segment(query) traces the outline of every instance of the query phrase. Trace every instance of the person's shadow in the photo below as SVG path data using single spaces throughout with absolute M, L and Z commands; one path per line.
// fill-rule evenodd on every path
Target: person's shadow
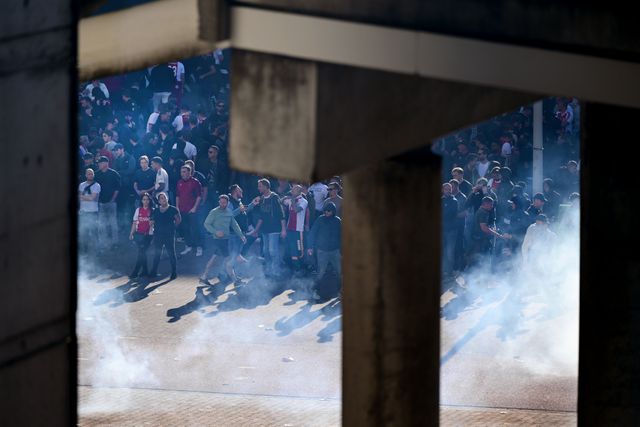
M 228 298 L 224 301 L 217 304 L 217 310 L 211 312 L 206 315 L 208 317 L 213 317 L 223 312 L 234 311 L 240 309 L 254 309 L 259 306 L 268 305 L 272 299 L 283 292 L 288 289 L 288 284 L 284 281 L 275 281 L 257 277 L 243 285 L 235 288 L 233 293 L 229 293 Z
M 119 286 L 103 291 L 94 301 L 94 306 L 102 305 L 110 303 L 109 307 L 117 307 L 125 303 L 131 303 L 139 301 L 149 296 L 149 294 L 158 288 L 169 283 L 171 280 L 169 279 L 156 283 L 151 286 L 149 286 L 151 282 L 145 279 L 139 280 L 130 280 Z
M 167 310 L 168 323 L 173 323 L 178 321 L 184 316 L 193 312 L 202 310 L 206 307 L 215 305 L 218 298 L 225 293 L 226 284 L 221 281 L 210 286 L 198 286 L 196 289 L 194 299 L 181 306 Z
M 341 330 L 341 305 L 340 298 L 335 298 L 320 309 L 315 311 L 311 311 L 314 304 L 308 302 L 300 308 L 298 312 L 289 317 L 284 317 L 280 319 L 275 323 L 274 328 L 278 333 L 278 337 L 287 336 L 295 330 L 305 327 L 317 319 L 319 319 L 324 322 L 329 322 L 318 334 L 318 342 L 326 342 L 331 341 L 333 335 Z

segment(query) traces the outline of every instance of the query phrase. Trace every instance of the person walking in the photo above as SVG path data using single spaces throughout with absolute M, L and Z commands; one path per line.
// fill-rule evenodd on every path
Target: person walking
M 317 273 L 314 289 L 324 276 L 329 265 L 331 265 L 337 276 L 341 278 L 341 219 L 336 216 L 336 206 L 330 202 L 324 206 L 324 211 L 322 216 L 318 217 L 309 233 L 309 246 L 307 252 L 309 256 L 313 256 L 314 252 L 317 254 Z M 317 300 L 319 297 L 315 289 L 313 291 L 313 298 Z
M 142 276 L 148 275 L 147 252 L 152 240 L 153 232 L 151 225 L 151 221 L 153 210 L 151 197 L 148 193 L 144 193 L 141 197 L 141 205 L 135 209 L 129 239 L 135 242 L 138 250 L 136 263 L 133 271 L 129 277 L 131 279 L 135 279 Z
M 246 239 L 233 215 L 232 211 L 229 207 L 229 196 L 223 194 L 219 196 L 219 206 L 211 210 L 206 219 L 204 224 L 205 228 L 213 237 L 213 254 L 206 265 L 205 269 L 200 277 L 199 282 L 204 285 L 211 286 L 208 277 L 209 272 L 219 258 L 223 259 L 223 264 L 230 279 L 236 286 L 241 285 L 236 276 L 231 262 L 229 262 L 230 257 L 229 244 L 229 232 L 231 228 L 244 244 Z
M 171 266 L 171 273 L 170 280 L 174 280 L 177 276 L 177 261 L 175 247 L 175 235 L 176 227 L 180 224 L 181 220 L 180 213 L 176 207 L 170 205 L 167 193 L 162 192 L 157 195 L 159 207 L 153 211 L 151 218 L 154 232 L 153 236 L 154 256 L 150 277 L 155 279 L 157 275 L 157 271 L 163 247 L 167 252 Z

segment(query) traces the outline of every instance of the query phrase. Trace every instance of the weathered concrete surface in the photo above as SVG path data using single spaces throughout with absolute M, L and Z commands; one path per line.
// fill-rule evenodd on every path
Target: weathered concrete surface
M 10 1 L 1 3 L 0 86 L 4 107 L 0 116 L 0 127 L 3 131 L 1 164 L 0 199 L 5 201 L 0 216 L 0 369 L 2 423 L 8 425 L 70 425 L 75 423 L 75 342 L 74 337 L 75 281 L 73 277 L 75 254 L 75 197 L 74 186 L 75 110 L 71 95 L 75 84 L 75 19 L 72 1 Z
M 304 61 L 234 50 L 231 55 L 232 65 L 231 79 L 232 87 L 230 145 L 230 154 L 232 167 L 243 171 L 267 173 L 277 176 L 293 178 L 310 177 L 313 173 L 315 153 L 316 100 L 317 92 L 317 69 L 314 63 Z
M 92 78 L 128 72 L 156 64 L 203 54 L 213 51 L 215 47 L 214 42 L 227 37 L 228 23 L 226 8 L 222 1 L 210 0 L 165 0 L 152 2 L 123 10 L 82 19 L 79 24 L 78 72 L 81 80 L 88 80 Z
M 302 2 L 297 0 L 243 0 L 243 3 L 286 11 L 398 27 L 525 45 L 604 56 L 623 58 L 636 61 L 640 60 L 640 34 L 634 14 L 620 2 L 597 3 L 593 2 L 562 2 L 542 1 L 538 2 L 506 0 L 487 2 L 479 0 L 465 0 L 453 2 L 444 0 L 428 1 L 413 0 L 400 2 L 389 0 L 310 0 Z
M 439 334 L 440 233 L 440 164 L 437 158 L 415 155 L 413 161 L 391 160 L 346 174 L 344 181 L 345 192 L 343 242 L 344 269 L 343 414 L 343 425 L 381 426 L 386 425 L 411 426 L 437 425 L 440 345 Z M 416 222 L 417 215 L 430 220 Z
M 638 425 L 640 420 L 640 364 L 638 357 L 640 353 L 640 266 L 637 246 L 640 239 L 637 211 L 632 202 L 637 192 L 637 174 L 635 168 L 621 166 L 621 153 L 615 146 L 605 147 L 610 142 L 626 143 L 633 140 L 640 117 L 640 110 L 629 109 L 588 103 L 584 106 L 581 119 L 582 127 L 581 236 L 580 350 L 579 389 L 579 426 L 626 425 Z
M 423 146 L 439 136 L 536 100 L 538 95 L 343 66 L 305 61 L 234 50 L 232 57 L 231 145 L 230 149 L 232 166 L 238 169 L 303 180 L 327 177 L 379 162 L 385 159 Z

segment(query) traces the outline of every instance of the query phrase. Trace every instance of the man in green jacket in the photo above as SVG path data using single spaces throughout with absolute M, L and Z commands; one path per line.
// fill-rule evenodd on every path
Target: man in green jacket
M 229 241 L 229 236 L 231 228 L 239 236 L 244 244 L 246 239 L 233 216 L 233 212 L 229 207 L 229 200 L 228 196 L 223 194 L 219 196 L 219 206 L 211 210 L 205 220 L 204 225 L 205 229 L 213 235 L 213 254 L 206 266 L 204 271 L 199 280 L 201 284 L 212 286 L 208 279 L 208 274 L 210 270 L 215 264 L 218 257 L 222 257 L 226 271 L 232 281 L 236 286 L 240 285 L 230 262 Z

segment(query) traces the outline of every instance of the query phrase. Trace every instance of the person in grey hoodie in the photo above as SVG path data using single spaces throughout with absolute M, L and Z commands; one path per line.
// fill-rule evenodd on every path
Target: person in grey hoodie
M 205 220 L 204 225 L 205 229 L 213 235 L 213 254 L 206 266 L 204 271 L 199 280 L 201 284 L 212 286 L 208 280 L 208 274 L 210 270 L 216 262 L 218 257 L 222 257 L 224 266 L 229 277 L 236 285 L 240 285 L 235 274 L 232 263 L 229 262 L 230 255 L 229 246 L 229 235 L 231 228 L 235 232 L 243 243 L 247 241 L 233 215 L 233 211 L 229 207 L 229 197 L 223 194 L 219 196 L 219 206 L 211 210 Z
M 329 264 L 331 264 L 338 277 L 341 278 L 341 219 L 336 214 L 336 206 L 331 202 L 324 204 L 322 216 L 318 217 L 309 233 L 309 246 L 307 251 L 309 256 L 313 256 L 314 252 L 317 254 L 317 276 L 316 280 L 320 281 L 323 277 Z

